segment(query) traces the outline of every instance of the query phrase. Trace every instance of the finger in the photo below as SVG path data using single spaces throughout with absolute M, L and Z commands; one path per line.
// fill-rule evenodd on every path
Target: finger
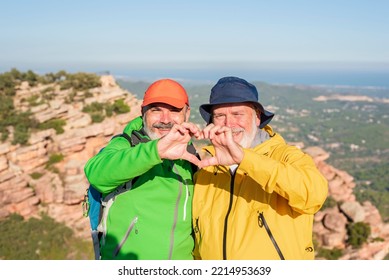
M 222 126 L 224 127 L 219 127 L 216 131 L 215 129 L 215 134 L 217 135 L 227 133 L 231 133 L 232 130 L 230 130 L 232 129 L 226 126 Z
M 218 161 L 216 157 L 212 157 L 210 158 L 204 159 L 199 162 L 198 166 L 199 168 L 203 168 L 209 166 L 219 165 Z
M 181 124 L 181 125 L 193 133 L 196 131 L 200 130 L 199 129 L 195 124 L 187 122 L 185 122 Z
M 189 132 L 187 128 L 182 125 L 175 124 L 172 129 L 171 131 L 174 133 L 175 132 L 177 132 L 181 134 L 182 135 L 189 135 Z
M 210 131 L 215 125 L 211 123 L 212 124 L 207 125 L 203 130 L 203 134 L 204 138 L 210 139 L 209 138 Z
M 196 165 L 197 166 L 201 165 L 200 164 L 200 160 L 195 156 L 194 155 L 187 152 L 184 152 L 184 153 L 181 158 L 190 162 Z
M 214 126 L 210 128 L 209 132 L 209 136 L 208 134 L 210 140 L 214 139 L 217 134 L 217 133 L 221 127 L 219 126 L 214 125 Z
M 192 136 L 198 139 L 202 139 L 202 132 L 196 124 L 190 123 L 183 123 L 182 125 L 190 132 L 191 136 Z
M 202 131 L 199 131 L 199 132 L 193 135 L 193 137 L 194 137 L 198 140 L 200 140 L 205 139 L 204 135 Z

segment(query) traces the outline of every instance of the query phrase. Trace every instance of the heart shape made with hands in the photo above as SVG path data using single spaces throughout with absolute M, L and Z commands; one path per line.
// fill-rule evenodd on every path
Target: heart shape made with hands
M 243 158 L 243 149 L 239 144 L 234 141 L 232 129 L 225 126 L 215 126 L 214 124 L 210 124 L 201 131 L 194 123 L 183 123 L 180 125 L 175 124 L 169 132 L 158 141 L 158 151 L 161 158 L 174 160 L 175 159 L 184 159 L 196 165 L 200 168 L 213 165 L 226 165 L 239 164 Z M 187 146 L 192 137 L 193 137 L 199 140 L 204 139 L 209 139 L 215 149 L 215 155 L 209 158 L 200 160 L 194 155 L 187 151 Z

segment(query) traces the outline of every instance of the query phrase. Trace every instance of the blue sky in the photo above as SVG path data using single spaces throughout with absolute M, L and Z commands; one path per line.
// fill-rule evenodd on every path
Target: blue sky
M 210 0 L 182 1 L 167 0 L 163 1 L 87 0 L 33 0 L 0 1 L 0 72 L 7 71 L 13 67 L 23 70 L 96 70 L 122 68 L 188 68 L 221 67 L 225 65 L 250 68 L 261 67 L 274 68 L 295 65 L 302 67 L 340 67 L 389 68 L 389 1 L 371 0 L 325 0 L 321 1 L 307 0 L 268 0 L 214 1 Z

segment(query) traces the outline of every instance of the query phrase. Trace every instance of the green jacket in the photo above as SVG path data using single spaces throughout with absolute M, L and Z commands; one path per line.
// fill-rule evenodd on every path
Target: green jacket
M 190 162 L 182 160 L 161 160 L 157 151 L 157 140 L 153 140 L 131 147 L 130 143 L 123 137 L 116 137 L 111 140 L 104 150 L 90 159 L 85 166 L 85 174 L 91 184 L 106 196 L 117 188 L 136 177 L 130 190 L 117 195 L 114 202 L 111 206 L 106 219 L 106 230 L 101 246 L 102 259 L 141 259 L 146 260 L 169 259 L 192 259 L 192 253 L 194 242 L 191 233 L 191 216 L 193 185 L 192 177 L 193 173 Z M 138 117 L 132 121 L 125 127 L 124 132 L 130 135 L 135 131 L 141 131 L 143 126 L 142 118 Z

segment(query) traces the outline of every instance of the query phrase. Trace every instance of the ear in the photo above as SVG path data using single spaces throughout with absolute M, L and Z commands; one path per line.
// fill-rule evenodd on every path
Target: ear
M 261 122 L 260 119 L 260 117 L 257 117 L 256 124 L 256 125 L 258 128 Z
M 256 115 L 256 119 L 255 123 L 256 121 L 256 125 L 258 128 L 261 122 L 261 112 L 259 110 L 255 110 Z
M 188 121 L 189 121 L 190 113 L 190 108 L 191 107 L 187 106 L 185 114 L 185 120 Z

